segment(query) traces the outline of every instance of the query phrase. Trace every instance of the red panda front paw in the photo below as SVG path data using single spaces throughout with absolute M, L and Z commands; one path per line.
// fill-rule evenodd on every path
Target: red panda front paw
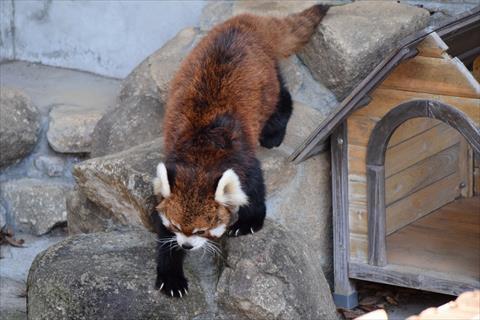
M 177 275 L 162 275 L 158 274 L 155 286 L 155 289 L 159 290 L 168 296 L 173 297 L 177 297 L 182 298 L 183 296 L 188 294 L 188 281 L 185 277 Z
M 239 220 L 231 226 L 229 228 L 228 232 L 228 236 L 233 237 L 241 236 L 242 235 L 253 234 L 261 229 L 263 225 L 263 219 L 260 223 L 244 222 Z

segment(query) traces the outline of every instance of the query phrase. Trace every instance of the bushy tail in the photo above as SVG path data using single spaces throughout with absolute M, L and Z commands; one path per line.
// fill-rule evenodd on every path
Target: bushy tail
M 299 13 L 290 15 L 284 18 L 273 18 L 266 21 L 267 27 L 266 32 L 269 34 L 266 34 L 273 50 L 279 58 L 284 58 L 293 54 L 303 47 L 307 43 L 322 19 L 326 14 L 330 7 L 327 5 L 317 4 Z

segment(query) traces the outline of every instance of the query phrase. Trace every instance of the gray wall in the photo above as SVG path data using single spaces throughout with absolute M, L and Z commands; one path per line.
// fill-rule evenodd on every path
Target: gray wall
M 123 78 L 141 61 L 184 27 L 198 25 L 199 17 L 205 2 L 200 0 L 190 1 L 114 0 L 110 1 L 60 0 L 0 0 L 0 60 L 10 60 L 14 59 L 38 62 L 45 64 L 89 71 L 108 76 Z

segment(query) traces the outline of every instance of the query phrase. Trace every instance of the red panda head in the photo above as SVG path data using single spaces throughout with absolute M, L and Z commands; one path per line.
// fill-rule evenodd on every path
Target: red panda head
M 170 231 L 175 234 L 178 245 L 186 249 L 194 250 L 200 248 L 210 239 L 216 239 L 222 236 L 230 224 L 234 222 L 239 207 L 248 203 L 248 198 L 241 187 L 240 179 L 233 169 L 229 169 L 214 177 L 212 169 L 208 172 L 201 168 L 196 168 L 177 166 L 174 174 L 169 174 L 164 164 L 160 162 L 157 167 L 157 176 L 153 182 L 155 194 L 161 199 L 157 210 L 165 227 Z

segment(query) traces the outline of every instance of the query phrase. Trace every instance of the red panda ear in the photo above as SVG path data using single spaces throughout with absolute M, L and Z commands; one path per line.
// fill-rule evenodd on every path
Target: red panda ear
M 227 169 L 223 174 L 218 183 L 217 188 L 215 194 L 215 200 L 219 203 L 225 206 L 234 207 L 238 207 L 244 205 L 248 203 L 248 196 L 243 192 L 238 175 L 231 169 Z
M 153 179 L 154 193 L 157 196 L 161 195 L 163 198 L 167 198 L 170 196 L 171 192 L 168 176 L 167 170 L 164 163 L 160 162 L 157 166 L 156 172 L 157 176 Z

